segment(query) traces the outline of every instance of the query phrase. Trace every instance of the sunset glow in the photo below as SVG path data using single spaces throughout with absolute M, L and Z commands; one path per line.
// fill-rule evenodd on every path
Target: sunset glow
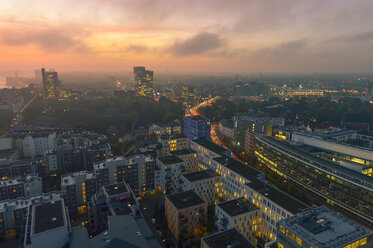
M 60 70 L 90 70 L 105 71 L 130 69 L 135 64 L 146 64 L 159 71 L 184 72 L 258 72 L 372 72 L 373 56 L 372 1 L 359 0 L 355 1 L 339 0 L 319 1 L 315 0 L 305 1 L 263 1 L 243 0 L 225 1 L 221 0 L 187 1 L 164 0 L 160 1 L 135 0 L 129 1 L 112 0 L 52 1 L 2 0 L 0 4 L 0 66 L 4 69 L 32 69 L 44 66 L 56 68 Z

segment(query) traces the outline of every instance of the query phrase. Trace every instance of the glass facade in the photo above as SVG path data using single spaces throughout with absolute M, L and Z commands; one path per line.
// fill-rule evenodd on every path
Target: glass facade
M 346 210 L 357 218 L 365 221 L 371 225 L 373 224 L 373 181 L 370 177 L 348 170 L 340 168 L 333 164 L 315 157 L 290 146 L 284 142 L 278 141 L 268 137 L 257 137 L 255 142 L 256 148 L 255 153 L 256 157 L 260 163 L 265 165 L 285 178 L 289 178 L 294 181 L 325 199 L 327 203 L 341 209 Z

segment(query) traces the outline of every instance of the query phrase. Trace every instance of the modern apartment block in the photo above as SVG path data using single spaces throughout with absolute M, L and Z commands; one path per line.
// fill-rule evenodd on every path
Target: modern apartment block
M 246 131 L 250 131 L 254 133 L 264 134 L 270 136 L 272 135 L 272 121 L 271 117 L 262 117 L 243 115 L 236 115 L 234 117 L 235 135 L 234 135 L 238 146 L 241 146 L 243 150 L 245 147 L 245 137 Z
M 170 155 L 168 156 L 162 157 L 158 157 L 156 160 L 157 167 L 160 169 L 160 183 L 161 189 L 163 192 L 168 194 L 180 191 L 182 183 L 181 175 L 185 172 L 185 162 L 177 156 L 175 155 Z
M 216 233 L 202 238 L 201 241 L 201 248 L 225 248 L 229 247 L 250 248 L 258 248 L 254 244 L 244 237 L 240 232 L 233 228 L 228 230 Z
M 323 206 L 319 207 L 313 206 L 305 211 L 296 215 L 280 221 L 277 224 L 277 242 L 279 248 L 287 248 L 316 247 L 325 248 L 329 247 L 338 248 L 346 248 L 359 247 L 364 248 L 373 247 L 373 232 L 329 209 Z
M 96 193 L 97 189 L 97 183 L 96 178 L 93 172 L 82 171 L 73 173 L 69 174 L 66 174 L 61 177 L 61 190 L 66 193 L 64 195 L 65 204 L 68 208 L 71 214 L 74 215 L 78 212 L 82 213 L 86 212 L 86 205 L 92 196 Z
M 206 140 L 196 140 L 191 142 L 191 148 L 197 152 L 198 161 L 198 165 L 202 170 L 210 169 L 221 176 L 222 184 L 222 191 L 221 195 L 223 199 L 230 200 L 243 197 L 260 209 L 262 213 L 262 230 L 257 238 L 264 243 L 275 240 L 276 226 L 277 221 L 291 216 L 308 207 L 307 205 L 265 182 L 265 175 L 261 172 L 250 166 L 228 155 L 229 151 L 213 143 Z
M 182 182 L 183 180 L 182 189 L 183 191 L 192 190 L 200 196 L 204 200 L 209 204 L 213 205 L 219 202 L 219 190 L 221 194 L 222 184 L 221 180 L 220 175 L 211 170 L 205 170 L 189 173 L 184 173 L 182 176 Z
M 270 137 L 257 135 L 255 139 L 255 144 L 256 148 L 255 155 L 259 162 L 271 169 L 283 177 L 294 182 L 312 192 L 329 204 L 333 207 L 345 212 L 355 219 L 366 223 L 373 226 L 373 210 L 371 207 L 373 204 L 373 178 L 371 177 L 320 158 L 298 148 L 286 142 Z
M 208 140 L 210 139 L 210 135 L 211 127 L 210 120 L 201 116 L 187 116 L 185 117 L 184 118 L 184 126 L 183 131 L 184 135 L 191 139 L 192 140 L 202 138 L 204 138 Z
M 94 172 L 97 179 L 98 187 L 105 185 L 124 181 L 129 184 L 136 195 L 155 189 L 155 162 L 153 158 L 148 155 L 139 154 L 128 158 L 122 157 L 117 157 L 105 160 L 101 162 L 94 165 Z
M 165 209 L 168 227 L 173 235 L 177 240 L 184 239 L 194 236 L 199 236 L 206 231 L 207 225 L 207 203 L 197 194 L 193 190 L 176 193 L 166 195 L 165 200 Z
M 30 197 L 30 196 L 42 193 L 42 181 L 41 177 L 34 175 L 28 175 L 28 176 L 21 178 L 22 177 L 17 177 L 10 179 L 0 180 L 0 200 L 15 199 L 21 197 Z
M 262 224 L 262 213 L 260 208 L 248 201 L 244 197 L 220 203 L 216 205 L 215 210 L 216 226 L 219 231 L 225 231 L 234 228 L 238 230 L 241 234 L 254 243 L 257 235 L 261 236 L 260 235 Z
M 107 220 L 108 216 L 133 215 L 141 215 L 140 210 L 139 204 L 134 193 L 131 189 L 129 185 L 124 182 L 113 184 L 103 186 L 98 190 L 96 194 L 92 196 L 88 205 L 88 229 L 90 234 L 93 235 L 105 230 L 108 228 L 108 224 Z
M 163 123 L 154 123 L 149 129 L 149 134 L 151 134 L 153 133 L 157 135 L 172 135 L 181 134 L 181 126 L 180 122 L 173 121 L 175 122 Z
M 175 155 L 182 159 L 185 163 L 186 172 L 191 173 L 189 172 L 194 172 L 199 170 L 198 165 L 197 153 L 194 150 L 190 149 L 181 149 L 183 150 L 172 151 L 171 154 Z
M 51 247 L 61 248 L 66 247 L 69 241 L 69 236 L 71 229 L 69 217 L 67 209 L 65 207 L 63 199 L 53 200 L 47 202 L 42 202 L 37 204 L 33 204 L 28 210 L 25 227 L 22 237 L 23 239 L 23 247 L 28 248 L 35 248 L 48 246 Z
M 62 195 L 59 191 L 46 194 L 40 194 L 29 197 L 23 197 L 15 199 L 4 200 L 0 202 L 0 240 L 6 238 L 7 233 L 14 233 L 17 235 L 19 235 L 22 228 L 22 222 L 26 219 L 28 212 L 29 208 L 34 204 L 45 202 L 60 200 L 62 199 Z
M 189 138 L 185 136 L 180 134 L 181 135 L 173 135 L 171 136 L 167 135 L 159 136 L 158 141 L 161 144 L 162 148 L 159 152 L 158 156 L 165 156 L 174 151 L 189 149 L 190 147 L 190 140 Z

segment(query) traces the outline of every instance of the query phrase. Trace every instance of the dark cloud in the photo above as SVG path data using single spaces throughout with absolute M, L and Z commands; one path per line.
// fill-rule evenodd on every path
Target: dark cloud
M 127 53 L 128 52 L 131 52 L 139 54 L 139 53 L 143 53 L 148 52 L 149 48 L 149 47 L 142 45 L 131 45 L 126 48 Z
M 220 35 L 204 32 L 200 33 L 199 33 L 192 37 L 186 40 L 179 42 L 175 42 L 171 48 L 171 52 L 175 55 L 184 56 L 198 54 L 202 54 L 222 47 L 226 42 L 227 41 L 219 36 Z
M 300 40 L 296 40 L 279 44 L 279 45 L 267 48 L 261 49 L 253 53 L 254 56 L 261 56 L 282 57 L 287 57 L 287 56 L 296 54 L 307 46 L 307 41 L 304 39 Z
M 356 43 L 365 42 L 372 42 L 373 40 L 373 31 L 368 31 L 370 32 L 363 32 L 355 34 L 349 35 L 338 36 L 338 37 L 332 39 L 331 41 L 338 42 Z
M 82 41 L 81 36 L 89 33 L 79 30 L 69 30 L 61 28 L 52 28 L 50 29 L 37 30 L 27 31 L 24 30 L 20 31 L 16 31 L 8 29 L 0 30 L 0 43 L 10 46 L 15 46 L 34 45 L 38 47 L 42 50 L 49 53 L 56 53 L 70 51 L 77 53 L 82 52 L 86 52 L 88 49 L 84 42 Z

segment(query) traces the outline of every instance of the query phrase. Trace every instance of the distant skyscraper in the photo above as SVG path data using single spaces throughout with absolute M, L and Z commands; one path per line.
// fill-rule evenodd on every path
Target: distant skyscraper
M 135 89 L 136 95 L 143 96 L 151 97 L 154 95 L 153 82 L 153 71 L 147 70 L 143 67 L 134 67 L 135 85 Z
M 52 99 L 57 97 L 58 93 L 58 83 L 59 85 L 58 77 L 58 73 L 53 71 L 45 71 L 45 67 L 41 69 L 42 74 L 43 86 L 43 95 L 44 99 Z

